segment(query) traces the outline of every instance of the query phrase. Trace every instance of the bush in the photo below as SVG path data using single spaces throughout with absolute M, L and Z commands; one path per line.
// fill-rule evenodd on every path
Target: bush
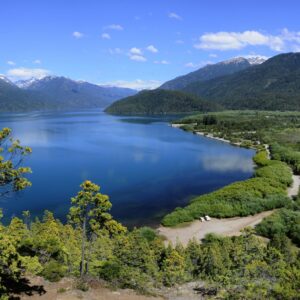
M 253 160 L 257 166 L 267 166 L 269 164 L 270 160 L 268 159 L 268 155 L 266 150 L 261 151 L 257 152 L 255 156 L 254 155 Z
M 279 211 L 264 219 L 261 223 L 256 226 L 256 232 L 261 235 L 272 239 L 278 235 L 285 235 L 290 238 L 296 244 L 300 247 L 300 211 L 294 211 L 286 209 L 283 209 Z
M 173 226 L 185 222 L 189 222 L 202 216 L 207 215 L 214 217 L 225 218 L 223 217 L 245 216 L 267 210 L 284 206 L 286 202 L 290 202 L 286 196 L 286 189 L 276 178 L 258 177 L 240 182 L 236 182 L 216 191 L 193 199 L 189 205 L 184 208 L 178 208 L 174 211 L 163 218 L 162 223 L 165 226 Z
M 41 274 L 44 277 L 48 280 L 52 282 L 56 282 L 63 278 L 66 273 L 67 269 L 65 266 L 60 263 L 56 261 L 53 260 L 51 261 L 45 265 L 44 269 Z
M 106 261 L 102 266 L 99 271 L 99 277 L 103 279 L 108 281 L 112 281 L 116 279 L 119 279 L 121 270 L 121 266 L 119 262 L 115 261 Z

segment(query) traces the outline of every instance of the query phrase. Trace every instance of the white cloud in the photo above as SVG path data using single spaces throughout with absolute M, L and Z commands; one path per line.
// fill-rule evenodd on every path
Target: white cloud
M 130 54 L 142 55 L 142 53 L 141 49 L 134 47 L 129 50 Z
M 51 73 L 50 71 L 45 69 L 35 68 L 29 69 L 31 68 L 26 68 L 20 67 L 22 68 L 16 68 L 8 70 L 7 75 L 15 79 L 28 79 L 33 77 L 36 78 L 41 78 L 46 76 L 50 74 Z
M 208 55 L 210 56 L 209 57 L 213 58 L 217 58 L 219 56 L 216 54 L 212 53 Z
M 200 37 L 200 43 L 194 45 L 195 48 L 208 50 L 212 49 L 217 50 L 238 50 L 244 48 L 248 46 L 267 46 L 271 49 L 277 51 L 282 51 L 284 44 L 283 40 L 278 36 L 266 35 L 256 31 L 246 31 L 242 32 L 228 32 L 206 33 Z
M 180 40 L 176 40 L 175 43 L 178 44 L 184 44 L 184 41 L 179 39 Z
M 73 37 L 76 37 L 74 38 L 79 39 L 83 37 L 85 35 L 83 33 L 76 31 L 72 33 Z
M 152 45 L 149 45 L 146 49 L 151 52 L 153 53 L 157 53 L 158 51 L 158 49 Z
M 104 33 L 101 35 L 102 39 L 111 39 L 111 37 L 108 33 Z
M 119 80 L 110 82 L 102 83 L 99 85 L 113 86 L 126 88 L 130 88 L 138 90 L 147 89 L 154 89 L 160 86 L 162 83 L 161 81 L 153 80 L 145 80 L 138 79 L 131 81 Z
M 187 63 L 183 66 L 190 68 L 196 68 L 197 66 L 195 63 L 191 62 Z
M 184 65 L 185 67 L 190 68 L 200 68 L 207 65 L 212 64 L 214 63 L 211 61 L 203 61 L 199 63 L 197 63 L 189 62 Z
M 112 48 L 111 50 L 111 48 L 108 50 L 110 54 L 114 55 L 115 54 L 122 54 L 123 53 L 122 49 L 118 48 Z
M 168 15 L 168 17 L 174 19 L 178 20 L 182 20 L 182 17 L 177 14 L 173 12 L 170 12 Z
M 124 29 L 121 25 L 117 24 L 113 24 L 103 27 L 106 29 L 119 31 L 123 31 Z
M 129 55 L 129 58 L 134 61 L 143 62 L 147 61 L 147 59 L 142 55 L 133 54 Z
M 13 66 L 17 64 L 13 61 L 7 61 L 7 64 Z
M 160 60 L 162 61 L 154 61 L 155 64 L 160 64 L 167 65 L 171 63 L 165 60 Z
M 41 64 L 42 63 L 40 59 L 37 59 L 32 62 L 35 64 Z

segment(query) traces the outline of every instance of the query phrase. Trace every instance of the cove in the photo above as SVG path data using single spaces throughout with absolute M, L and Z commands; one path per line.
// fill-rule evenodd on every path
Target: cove
M 0 204 L 4 213 L 6 222 L 13 216 L 20 216 L 23 210 L 30 210 L 33 216 L 41 216 L 45 209 L 54 212 L 55 216 L 64 221 L 70 205 L 70 198 L 76 194 L 82 181 L 89 179 L 100 185 L 102 193 L 108 194 L 113 205 L 112 212 L 113 216 L 128 226 L 157 225 L 164 215 L 179 206 L 185 206 L 192 197 L 210 192 L 233 182 L 246 179 L 252 176 L 254 151 L 233 146 L 229 144 L 192 134 L 169 126 L 169 121 L 175 117 L 154 118 L 146 117 L 122 117 L 108 115 L 100 111 L 83 111 L 79 112 L 59 112 L 12 114 L 1 114 L 0 126 L 12 128 L 15 137 L 21 140 L 22 145 L 32 146 L 33 153 L 26 160 L 24 165 L 32 167 L 33 172 L 29 177 L 32 183 L 32 187 L 8 198 L 2 198 Z

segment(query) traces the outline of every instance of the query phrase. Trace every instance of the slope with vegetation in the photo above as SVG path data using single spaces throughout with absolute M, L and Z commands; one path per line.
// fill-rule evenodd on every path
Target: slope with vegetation
M 195 96 L 177 91 L 155 90 L 143 91 L 135 95 L 120 100 L 114 103 L 105 110 L 107 113 L 125 115 L 136 115 L 140 114 L 147 115 L 154 115 L 171 114 L 182 113 L 215 111 L 220 109 L 219 105 L 203 100 Z
M 220 104 L 230 109 L 250 109 L 273 110 L 300 110 L 300 53 L 288 53 L 278 55 L 271 58 L 261 64 L 241 71 L 233 74 L 209 80 L 204 82 L 202 81 L 194 82 L 186 86 L 183 91 L 191 93 L 206 99 Z
M 290 201 L 285 197 L 280 196 L 287 186 L 291 184 L 291 170 L 299 175 L 300 157 L 300 149 L 299 145 L 300 137 L 300 113 L 296 112 L 284 112 L 286 113 L 249 111 L 237 112 L 229 111 L 205 115 L 194 115 L 179 121 L 184 129 L 195 133 L 200 132 L 205 135 L 224 139 L 248 147 L 254 147 L 259 150 L 253 160 L 258 166 L 255 172 L 255 178 L 242 182 L 233 184 L 213 193 L 196 198 L 186 207 L 177 209 L 163 219 L 163 224 L 170 226 L 189 221 L 206 214 L 218 217 L 226 217 L 235 215 L 252 214 L 256 212 L 262 204 L 266 202 L 269 206 L 261 209 L 265 210 L 271 207 L 274 199 L 283 199 L 278 204 L 285 207 L 264 220 L 257 228 L 258 233 L 272 239 L 279 236 L 285 239 L 290 239 L 299 246 L 299 236 L 298 231 L 300 206 L 298 197 L 295 201 Z M 269 144 L 272 160 L 268 160 L 268 154 L 263 144 Z M 278 190 L 270 190 L 270 185 Z M 257 194 L 259 189 L 263 193 Z M 268 198 L 272 200 L 269 203 Z

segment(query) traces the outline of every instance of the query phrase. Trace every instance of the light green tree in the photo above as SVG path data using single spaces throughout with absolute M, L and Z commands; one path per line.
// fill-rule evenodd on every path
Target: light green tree
M 70 222 L 76 226 L 80 227 L 82 236 L 80 274 L 82 278 L 88 269 L 88 261 L 86 261 L 86 244 L 91 241 L 93 236 L 99 231 L 104 230 L 111 234 L 115 234 L 126 231 L 125 227 L 114 220 L 108 212 L 112 206 L 108 196 L 100 193 L 100 187 L 88 180 L 81 184 L 81 189 L 76 196 L 71 199 L 72 206 L 71 206 L 68 217 Z
M 11 129 L 7 128 L 3 128 L 0 132 L 0 196 L 2 196 L 12 192 L 19 191 L 31 185 L 30 181 L 24 176 L 32 171 L 27 167 L 23 167 L 22 164 L 26 156 L 31 153 L 31 148 L 27 147 L 21 146 L 20 141 L 12 138 L 12 133 Z

